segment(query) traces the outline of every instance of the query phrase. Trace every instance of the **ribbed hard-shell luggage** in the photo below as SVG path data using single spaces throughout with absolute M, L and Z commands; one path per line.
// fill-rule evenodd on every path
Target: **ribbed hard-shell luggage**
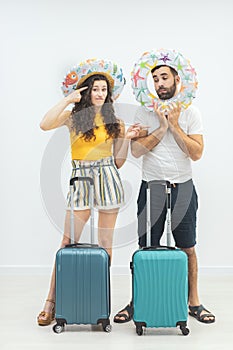
M 55 313 L 56 323 L 53 328 L 54 332 L 61 333 L 64 329 L 65 324 L 89 324 L 93 325 L 102 324 L 103 330 L 107 332 L 111 332 L 111 327 L 109 318 L 110 314 L 110 259 L 106 250 L 94 244 L 94 221 L 93 198 L 93 179 L 89 177 L 76 177 L 70 180 L 71 204 L 71 243 L 74 243 L 74 221 L 73 186 L 76 181 L 85 181 L 90 183 L 90 196 L 91 216 L 90 220 L 91 232 L 91 244 L 82 243 L 70 244 L 59 250 L 56 255 L 56 311 Z
M 150 183 L 148 183 L 147 196 L 147 247 L 137 250 L 133 255 L 131 265 L 132 272 L 133 312 L 133 319 L 136 326 L 136 332 L 139 336 L 143 334 L 143 327 L 175 327 L 179 326 L 184 336 L 190 333 L 187 327 L 188 309 L 188 265 L 186 253 L 174 247 L 171 247 L 171 184 L 165 181 L 164 186 L 167 196 L 167 246 L 154 247 L 150 246 L 151 237 L 150 208 Z

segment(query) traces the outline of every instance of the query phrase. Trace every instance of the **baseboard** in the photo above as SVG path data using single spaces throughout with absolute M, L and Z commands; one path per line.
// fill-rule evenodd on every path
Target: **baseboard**
M 52 271 L 52 266 L 46 265 L 48 266 L 42 265 L 44 266 L 38 265 L 0 265 L 0 275 L 50 275 Z M 117 265 L 119 266 L 112 266 L 111 269 L 111 273 L 114 275 L 129 275 L 131 272 L 129 266 L 121 266 Z
M 199 275 L 219 275 L 217 276 L 224 275 L 233 275 L 233 266 L 212 266 L 210 267 L 203 266 L 199 267 Z
M 52 271 L 52 266 L 38 265 L 0 265 L 0 275 L 50 275 Z M 200 266 L 199 269 L 199 275 L 233 275 L 233 266 Z M 111 267 L 111 271 L 112 275 L 129 275 L 131 272 L 129 266 L 121 265 L 116 265 Z
M 199 269 L 199 275 L 219 275 L 217 276 L 226 275 L 233 275 L 233 266 L 200 266 Z M 119 266 L 113 266 L 112 269 L 112 274 L 115 275 L 127 275 L 131 273 L 130 268 L 127 266 L 121 266 L 117 265 Z
M 52 270 L 52 266 L 48 265 L 49 266 L 43 265 L 0 265 L 0 275 L 47 275 L 51 274 Z

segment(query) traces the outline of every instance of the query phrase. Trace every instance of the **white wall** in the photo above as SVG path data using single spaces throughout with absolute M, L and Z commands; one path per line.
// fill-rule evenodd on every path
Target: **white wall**
M 199 86 L 195 103 L 202 112 L 205 129 L 205 153 L 201 160 L 193 164 L 195 182 L 200 196 L 198 239 L 197 250 L 201 267 L 233 267 L 232 192 L 232 126 L 232 93 L 233 71 L 231 66 L 233 50 L 232 40 L 233 30 L 232 16 L 233 4 L 231 0 L 211 1 L 168 0 L 164 2 L 155 0 L 146 0 L 142 2 L 131 0 L 106 1 L 76 0 L 61 1 L 57 0 L 9 0 L 0 4 L 1 63 L 0 67 L 1 87 L 1 220 L 0 271 L 6 271 L 6 267 L 21 266 L 31 266 L 50 267 L 61 238 L 64 215 L 64 201 L 69 175 L 69 153 L 68 136 L 65 129 L 47 132 L 40 131 L 39 123 L 44 113 L 62 97 L 59 85 L 67 71 L 74 65 L 87 58 L 97 57 L 116 60 L 123 68 L 128 82 L 118 102 L 118 109 L 125 112 L 125 121 L 130 123 L 136 102 L 130 87 L 130 73 L 134 63 L 144 51 L 164 47 L 178 50 L 190 59 L 198 74 Z M 113 265 L 116 269 L 121 266 L 128 267 L 131 254 L 136 248 L 136 199 L 140 176 L 140 162 L 130 158 L 121 171 L 129 202 L 120 214 L 115 235 Z M 53 174 L 55 181 L 51 193 L 46 189 Z

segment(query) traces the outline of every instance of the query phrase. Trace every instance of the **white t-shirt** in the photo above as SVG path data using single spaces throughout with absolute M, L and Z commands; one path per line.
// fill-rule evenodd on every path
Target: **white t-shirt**
M 159 180 L 166 180 L 172 183 L 182 183 L 191 179 L 192 175 L 191 160 L 181 149 L 178 145 L 169 129 L 168 129 L 161 141 L 150 151 L 143 155 L 142 166 L 142 179 L 146 181 Z M 199 110 L 195 106 L 191 105 L 185 110 L 181 114 L 178 121 L 181 128 L 187 135 L 198 134 L 203 134 L 202 118 Z M 159 127 L 160 123 L 157 114 L 146 110 L 143 106 L 140 106 L 136 112 L 135 121 L 147 126 L 149 126 L 148 133 L 150 133 Z

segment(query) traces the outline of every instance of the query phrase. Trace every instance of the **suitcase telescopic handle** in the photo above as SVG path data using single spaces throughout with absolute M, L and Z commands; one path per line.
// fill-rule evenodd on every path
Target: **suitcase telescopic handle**
M 149 247 L 143 247 L 142 250 L 149 250 L 153 251 L 156 250 L 176 250 L 176 248 L 171 246 L 151 246 Z
M 70 179 L 70 186 L 71 204 L 70 223 L 70 233 L 71 245 L 74 244 L 75 246 L 74 227 L 74 183 L 78 181 L 82 181 L 82 182 L 86 181 L 90 183 L 90 192 L 89 196 L 90 208 L 91 213 L 90 216 L 91 239 L 91 244 L 94 244 L 94 183 L 93 178 L 85 176 L 74 177 Z
M 94 181 L 93 178 L 89 177 L 74 177 L 70 179 L 70 186 L 73 186 L 74 182 L 79 181 L 86 181 L 90 182 L 90 185 L 94 185 Z
M 70 247 L 83 248 L 88 248 L 86 247 L 91 248 L 99 248 L 99 245 L 98 244 L 82 243 L 73 243 L 75 244 L 70 244 L 66 245 L 66 247 Z
M 167 237 L 166 235 L 167 241 L 167 246 L 163 246 L 169 248 L 171 247 L 171 239 L 172 235 L 171 224 L 171 184 L 169 181 L 161 180 L 162 181 L 156 180 L 152 180 L 154 181 L 150 181 L 146 184 L 148 184 L 146 191 L 146 247 L 150 248 L 151 246 L 151 195 L 150 197 L 151 189 L 151 185 L 156 184 L 163 185 L 165 189 L 166 196 L 167 216 Z

